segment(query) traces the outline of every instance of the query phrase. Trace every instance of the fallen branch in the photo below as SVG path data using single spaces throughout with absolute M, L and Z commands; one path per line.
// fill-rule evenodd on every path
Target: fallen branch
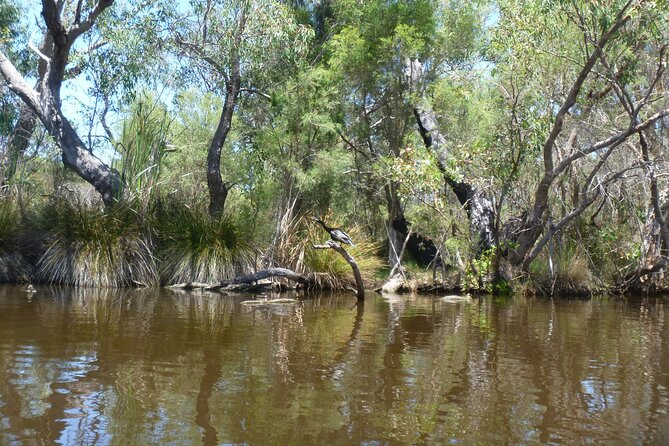
M 221 291 L 250 291 L 258 286 L 258 282 L 265 279 L 273 277 L 282 277 L 305 286 L 307 288 L 314 283 L 313 275 L 305 276 L 285 268 L 271 268 L 254 273 L 238 277 L 231 280 L 220 282 L 216 284 L 212 284 L 197 282 L 190 282 L 171 285 L 167 288 L 190 290 Z M 313 249 L 334 249 L 348 262 L 352 269 L 356 282 L 357 287 L 356 294 L 359 300 L 364 300 L 364 286 L 359 269 L 354 259 L 337 243 L 333 241 L 329 241 L 324 245 L 313 245 Z
M 246 283 L 251 284 L 270 277 L 283 277 L 289 280 L 303 284 L 308 283 L 309 279 L 305 276 L 299 274 L 291 270 L 284 268 L 270 268 L 266 270 L 262 270 L 252 274 L 237 277 L 229 281 L 223 281 L 216 285 L 210 287 L 207 289 L 216 290 L 225 287 L 229 285 Z
M 328 240 L 325 245 L 311 245 L 315 249 L 332 249 L 338 252 L 347 262 L 351 266 L 355 279 L 357 288 L 356 293 L 358 300 L 364 300 L 364 295 L 365 293 L 364 286 L 360 271 L 355 261 L 341 245 L 331 240 Z

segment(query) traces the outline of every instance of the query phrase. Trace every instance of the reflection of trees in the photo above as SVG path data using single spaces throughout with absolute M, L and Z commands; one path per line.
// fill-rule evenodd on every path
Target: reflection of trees
M 668 328 L 662 303 L 528 300 L 449 302 L 417 297 L 389 299 L 371 297 L 357 307 L 351 297 L 331 296 L 284 306 L 250 307 L 240 305 L 240 299 L 195 293 L 179 294 L 157 291 L 56 290 L 53 298 L 44 289 L 28 302 L 0 287 L 0 443 L 31 437 L 42 443 L 108 443 L 113 437 L 127 443 L 200 441 L 205 444 L 236 443 L 313 444 L 371 442 L 444 444 L 453 439 L 474 443 L 570 443 L 586 437 L 602 443 L 618 442 L 662 444 L 669 434 L 661 415 L 669 409 L 669 360 L 666 345 Z

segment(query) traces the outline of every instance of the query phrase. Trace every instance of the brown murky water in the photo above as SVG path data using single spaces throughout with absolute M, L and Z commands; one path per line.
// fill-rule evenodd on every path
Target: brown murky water
M 15 287 L 0 286 L 0 444 L 136 445 L 153 444 L 379 445 L 384 444 L 669 444 L 669 313 L 662 300 L 641 301 L 597 300 L 589 301 L 528 299 L 445 301 L 431 297 L 387 298 L 373 295 L 360 307 L 350 295 L 335 295 L 288 304 L 255 307 L 241 304 L 242 298 L 160 291 L 118 291 L 39 288 L 33 297 Z

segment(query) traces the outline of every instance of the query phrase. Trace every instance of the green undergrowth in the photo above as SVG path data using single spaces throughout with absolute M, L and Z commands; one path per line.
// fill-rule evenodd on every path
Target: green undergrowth
M 251 234 L 231 217 L 226 215 L 220 218 L 213 218 L 208 215 L 204 206 L 190 206 L 177 202 L 162 207 L 156 214 L 155 228 L 157 236 L 157 254 L 160 259 L 160 273 L 161 283 L 166 285 L 193 281 L 211 283 L 251 272 L 254 266 L 255 253 Z
M 36 266 L 35 276 L 37 281 L 81 286 L 121 287 L 134 286 L 152 286 L 158 284 L 158 272 L 151 233 L 145 221 L 128 205 L 120 205 L 106 212 L 102 210 L 73 205 L 65 201 L 57 200 L 47 204 L 40 215 L 40 225 L 43 230 L 43 244 L 44 250 Z

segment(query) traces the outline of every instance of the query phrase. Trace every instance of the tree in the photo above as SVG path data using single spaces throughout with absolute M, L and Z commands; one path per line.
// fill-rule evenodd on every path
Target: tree
M 43 45 L 44 51 L 37 51 L 44 64 L 45 69 L 40 73 L 38 89 L 31 87 L 26 80 L 4 53 L 0 51 L 0 72 L 13 92 L 17 94 L 26 105 L 39 119 L 49 134 L 60 147 L 64 164 L 92 185 L 100 193 L 105 204 L 109 205 L 122 194 L 122 184 L 119 174 L 104 163 L 88 149 L 70 122 L 63 114 L 61 108 L 61 89 L 70 55 L 75 42 L 93 27 L 97 18 L 112 5 L 113 0 L 99 0 L 85 15 L 83 1 L 79 0 L 76 5 L 68 2 L 58 3 L 52 0 L 42 0 L 42 15 L 48 32 Z
M 503 18 L 513 29 L 512 39 L 520 39 L 522 48 L 542 54 L 541 61 L 546 62 L 546 53 L 568 68 L 560 82 L 566 82 L 566 88 L 560 88 L 558 84 L 548 84 L 555 89 L 544 102 L 542 111 L 548 118 L 540 153 L 543 170 L 533 195 L 531 207 L 510 240 L 509 261 L 527 271 L 529 266 L 554 235 L 577 218 L 599 198 L 608 185 L 617 181 L 629 170 L 639 168 L 640 164 L 628 164 L 613 171 L 606 169 L 607 161 L 631 139 L 669 114 L 669 109 L 656 90 L 664 74 L 665 52 L 660 50 L 656 60 L 657 69 L 645 76 L 638 65 L 630 62 L 644 51 L 644 46 L 661 40 L 660 36 L 647 35 L 645 28 L 658 12 L 661 5 L 652 2 L 629 0 L 615 2 L 609 7 L 602 7 L 586 2 L 551 2 L 552 10 L 542 10 L 529 2 L 503 5 Z M 587 170 L 580 181 L 572 208 L 555 223 L 548 217 L 552 186 L 578 164 Z M 599 109 L 607 117 L 623 112 L 629 118 L 618 125 L 619 119 L 608 119 L 603 123 L 592 121 Z M 560 44 L 559 40 L 566 32 L 583 43 L 578 48 L 573 40 Z M 544 34 L 536 34 L 537 23 L 528 21 L 528 13 L 534 14 Z M 514 55 L 527 61 L 527 52 Z M 556 66 L 547 62 L 546 73 Z M 641 77 L 638 82 L 630 82 L 637 76 Z
M 221 153 L 231 128 L 240 93 L 256 94 L 268 98 L 264 90 L 271 82 L 272 76 L 284 69 L 288 63 L 298 58 L 311 34 L 306 28 L 297 25 L 286 6 L 277 1 L 263 2 L 252 0 L 237 0 L 229 2 L 222 2 L 211 0 L 193 2 L 193 8 L 174 31 L 176 43 L 193 64 L 187 71 L 192 79 L 196 76 L 204 82 L 204 88 L 224 95 L 224 101 L 216 130 L 210 144 L 207 156 L 207 181 L 209 189 L 209 213 L 215 217 L 220 216 L 223 212 L 228 194 L 234 183 L 224 180 L 221 174 Z

